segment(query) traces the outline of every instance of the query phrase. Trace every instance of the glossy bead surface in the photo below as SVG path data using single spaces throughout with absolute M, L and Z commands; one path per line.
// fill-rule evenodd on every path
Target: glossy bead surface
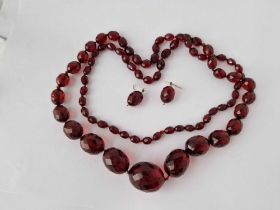
M 90 41 L 86 43 L 85 46 L 86 51 L 91 52 L 97 51 L 96 50 L 96 42 L 92 41 Z
M 167 103 L 171 102 L 174 99 L 175 95 L 175 91 L 173 87 L 171 86 L 166 86 L 166 88 L 165 86 L 161 92 L 160 99 L 161 97 L 162 102 Z
M 64 92 L 63 91 L 59 89 L 56 89 L 52 91 L 51 96 L 51 102 L 52 100 L 53 104 L 58 105 L 62 104 L 64 102 L 65 96 Z
M 145 144 L 150 144 L 152 142 L 152 138 L 148 137 L 146 137 L 142 139 L 142 142 Z
M 72 74 L 76 74 L 77 73 L 81 70 L 81 66 L 79 62 L 75 61 L 73 61 L 69 63 L 67 67 L 67 71 Z
M 207 44 L 203 46 L 203 51 L 206 56 L 212 56 L 214 54 L 214 50 L 212 46 L 208 44 Z
M 97 35 L 96 38 L 96 42 L 100 44 L 104 44 L 105 43 L 107 39 L 107 35 L 103 33 L 101 33 Z
M 169 176 L 174 177 L 178 177 L 184 174 L 184 173 L 188 167 L 190 159 L 189 160 L 189 155 L 183 150 L 179 149 L 175 149 L 168 155 L 164 163 L 164 169 Z
M 144 83 L 149 84 L 153 83 L 153 81 L 154 81 L 152 77 L 148 76 L 147 76 L 143 78 Z
M 212 146 L 217 147 L 222 147 L 228 144 L 230 140 L 230 138 L 228 132 L 227 132 L 223 130 L 217 130 L 213 131 L 210 135 L 208 139 L 209 139 L 209 142 Z
M 124 154 L 121 150 L 111 147 L 113 148 L 106 149 L 103 154 L 103 161 L 106 167 L 107 168 L 112 172 L 117 174 L 121 174 L 126 172 L 128 170 L 129 166 L 129 160 L 125 153 Z
M 214 56 L 213 56 L 209 58 L 207 62 L 208 68 L 211 69 L 215 69 L 217 66 L 217 58 Z
M 226 73 L 223 69 L 219 68 L 218 68 L 214 70 L 213 73 L 214 76 L 219 79 L 222 79 L 226 77 Z
M 227 132 L 231 135 L 236 135 L 240 133 L 242 129 L 243 126 L 241 121 L 238 119 L 232 119 L 228 122 L 227 127 Z
M 141 141 L 139 137 L 135 135 L 134 135 L 130 137 L 130 141 L 133 143 L 137 143 L 136 144 L 140 142 Z
M 88 62 L 89 56 L 87 52 L 85 51 L 80 51 L 78 54 L 77 58 L 80 63 L 84 63 Z
M 108 33 L 108 37 L 110 40 L 117 41 L 120 37 L 119 33 L 116 31 L 111 31 Z
M 243 81 L 242 86 L 244 89 L 250 92 L 254 90 L 256 86 L 255 81 L 253 79 L 249 78 L 245 78 Z
M 139 91 L 135 91 L 131 93 L 128 97 L 127 101 L 128 105 L 132 106 L 136 106 L 140 104 L 142 102 L 143 98 L 143 93 Z
M 242 97 L 243 102 L 247 104 L 251 104 L 255 101 L 256 97 L 256 96 L 254 92 L 246 92 Z
M 83 129 L 80 123 L 77 122 L 73 120 L 71 120 L 67 121 L 64 125 L 64 129 L 63 127 L 64 132 L 68 138 L 72 139 L 73 140 L 79 139 L 82 135 L 83 133 Z
M 240 81 L 243 77 L 243 74 L 241 73 L 236 72 L 232 72 L 228 74 L 227 77 L 228 81 L 235 83 Z
M 242 119 L 246 117 L 249 111 L 248 106 L 244 103 L 243 103 L 236 105 L 236 106 L 234 110 L 234 114 L 236 118 L 241 119 Z
M 54 118 L 59 122 L 66 122 L 69 118 L 69 112 L 67 108 L 61 105 L 57 106 L 56 106 L 53 111 Z
M 162 171 L 157 165 L 147 162 L 140 162 L 136 164 L 132 166 L 132 167 L 128 172 L 129 178 L 132 185 L 139 190 L 147 192 L 151 192 L 159 190 L 165 181 L 163 172 Z
M 187 153 L 193 156 L 197 156 L 205 154 L 208 150 L 209 148 L 209 144 L 207 138 L 206 138 L 202 136 L 198 135 L 190 138 L 186 141 L 185 148 Z
M 92 154 L 97 154 L 103 151 L 104 149 L 104 142 L 102 138 L 95 134 L 91 133 L 84 135 L 81 137 L 80 144 L 81 148 L 86 152 Z
M 57 76 L 59 77 L 56 78 L 56 82 L 60 87 L 64 87 L 67 86 L 70 80 L 69 76 L 67 74 L 63 73 Z

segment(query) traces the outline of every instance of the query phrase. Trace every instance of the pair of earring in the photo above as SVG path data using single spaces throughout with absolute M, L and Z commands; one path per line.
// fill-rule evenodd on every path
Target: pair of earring
M 175 94 L 175 89 L 172 87 L 174 86 L 181 89 L 179 86 L 171 82 L 170 81 L 169 85 L 164 87 L 161 92 L 160 97 L 161 101 L 165 104 L 165 103 L 169 103 L 174 100 Z M 144 97 L 143 95 L 144 91 L 144 89 L 140 90 L 136 90 L 135 86 L 133 86 L 134 91 L 131 93 L 129 95 L 127 99 L 127 105 L 130 106 L 135 106 L 139 105 L 142 101 Z

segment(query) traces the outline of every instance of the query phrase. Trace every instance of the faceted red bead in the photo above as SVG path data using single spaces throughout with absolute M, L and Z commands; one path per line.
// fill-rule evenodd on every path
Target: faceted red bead
M 67 71 L 72 74 L 75 74 L 79 72 L 81 68 L 81 67 L 80 63 L 76 61 L 73 61 L 69 63 L 67 67 Z
M 83 69 L 83 73 L 86 75 L 90 74 L 92 69 L 92 67 L 91 66 L 87 66 Z
M 173 127 L 169 126 L 170 127 L 165 128 L 164 133 L 169 134 L 170 134 L 174 133 L 175 129 Z
M 172 49 L 172 50 L 177 48 L 179 45 L 179 40 L 177 39 L 173 39 L 175 40 L 171 41 L 170 45 L 170 49 Z
M 144 83 L 149 84 L 153 83 L 153 81 L 154 81 L 152 77 L 148 76 L 147 76 L 143 78 Z
M 175 149 L 168 155 L 164 163 L 164 168 L 167 174 L 172 177 L 178 177 L 184 174 L 184 173 L 188 167 L 190 159 L 188 154 L 183 150 L 179 149 Z
M 80 94 L 82 95 L 86 95 L 88 91 L 88 90 L 87 86 L 82 86 L 80 89 Z
M 202 44 L 202 40 L 198 37 L 193 37 L 192 39 L 192 43 L 196 46 L 200 46 Z
M 190 138 L 186 141 L 185 148 L 188 154 L 192 155 L 193 156 L 197 156 L 205 154 L 208 150 L 209 148 L 209 144 L 207 138 L 206 138 L 202 136 L 198 135 Z
M 174 35 L 170 33 L 167 33 L 164 38 L 165 38 L 166 41 L 170 41 L 174 39 Z
M 227 59 L 225 55 L 224 54 L 220 54 L 216 56 L 219 61 L 225 61 Z
M 203 117 L 203 122 L 205 123 L 209 123 L 211 120 L 211 115 L 207 114 Z
M 176 132 L 180 132 L 184 130 L 185 129 L 183 125 L 177 125 L 176 127 L 175 125 L 175 130 Z
M 110 126 L 109 129 L 111 133 L 115 134 L 119 134 L 119 129 L 115 126 Z
M 125 48 L 125 53 L 128 55 L 133 55 L 134 53 L 134 51 L 132 47 L 128 46 Z
M 121 137 L 125 139 L 127 139 L 129 137 L 129 133 L 126 131 L 121 131 L 120 134 Z
M 138 54 L 134 54 L 132 57 L 132 61 L 136 64 L 141 64 L 142 63 L 142 59 L 141 58 Z
M 153 140 L 156 141 L 160 139 L 164 133 L 165 132 L 156 132 L 153 136 Z
M 139 137 L 135 135 L 134 135 L 130 137 L 130 141 L 133 143 L 137 143 L 136 144 L 140 142 L 141 141 Z
M 92 124 L 93 124 L 97 123 L 97 121 L 96 117 L 92 116 L 88 116 L 88 121 Z
M 63 73 L 59 75 L 58 75 L 56 79 L 56 83 L 61 87 L 63 87 L 67 86 L 70 80 L 69 76 L 67 74 Z
M 236 63 L 234 59 L 232 58 L 228 58 L 227 61 L 228 64 L 231 65 L 235 65 Z
M 79 103 L 81 106 L 85 106 L 86 104 L 86 98 L 83 96 L 82 95 L 79 99 Z
M 59 89 L 56 89 L 52 91 L 51 96 L 51 102 L 52 100 L 53 104 L 58 105 L 62 104 L 64 102 L 65 96 L 64 92 L 63 91 Z
M 227 132 L 231 135 L 236 135 L 240 133 L 242 129 L 243 126 L 241 121 L 238 119 L 232 119 L 228 122 L 227 127 Z
M 152 49 L 154 53 L 159 53 L 160 49 L 160 48 L 158 44 L 153 44 Z
M 143 143 L 146 144 L 150 144 L 152 142 L 152 138 L 148 137 L 146 137 L 142 139 Z
M 243 103 L 236 105 L 236 106 L 234 110 L 234 114 L 236 118 L 241 119 L 242 119 L 246 117 L 249 111 L 248 106 L 244 103 Z
M 134 63 L 130 62 L 127 64 L 128 69 L 132 71 L 135 71 L 136 69 L 136 65 Z
M 86 107 L 82 107 L 81 110 L 81 112 L 83 116 L 88 117 L 89 115 L 89 111 Z
M 122 59 L 124 63 L 128 64 L 130 60 L 129 56 L 127 55 L 122 55 Z
M 116 48 L 115 51 L 117 55 L 124 55 L 125 54 L 124 50 L 120 48 Z
M 240 81 L 243 77 L 244 75 L 241 73 L 236 72 L 232 72 L 228 74 L 227 77 L 228 81 L 235 83 Z
M 87 75 L 83 75 L 81 78 L 81 81 L 83 85 L 87 85 L 88 83 L 88 76 Z
M 236 99 L 230 99 L 229 101 L 228 99 L 227 106 L 229 107 L 233 107 L 236 103 Z
M 218 68 L 214 70 L 213 73 L 216 78 L 221 79 L 226 77 L 226 73 L 223 69 L 219 68 Z
M 61 105 L 57 106 L 56 106 L 53 111 L 54 118 L 58 121 L 61 122 L 66 122 L 69 118 L 69 112 L 67 108 Z
M 161 57 L 165 59 L 166 58 L 170 56 L 171 54 L 171 50 L 169 49 L 164 49 L 161 53 Z
M 208 68 L 211 69 L 215 69 L 217 66 L 217 58 L 214 56 L 213 56 L 209 58 L 207 62 Z
M 146 59 L 142 61 L 141 65 L 143 68 L 147 68 L 151 66 L 151 64 L 150 60 Z
M 107 39 L 107 35 L 103 33 L 101 33 L 97 35 L 96 38 L 96 42 L 100 44 L 104 44 L 105 43 Z
M 243 73 L 243 68 L 240 64 L 236 64 L 235 67 L 235 71 L 241 73 Z
M 185 42 L 185 46 L 189 48 L 192 47 L 192 40 L 189 36 L 189 38 L 187 38 Z
M 165 61 L 162 59 L 158 61 L 157 64 L 157 69 L 160 70 L 164 69 L 165 65 Z
M 159 58 L 159 55 L 155 53 L 153 55 L 152 53 L 150 60 L 152 64 L 153 62 L 153 64 L 158 62 Z
M 186 125 L 185 128 L 185 130 L 190 132 L 195 130 L 195 127 L 192 125 Z
M 89 70 L 87 68 L 90 68 L 90 72 L 91 70 L 91 65 L 92 67 L 95 63 L 95 57 L 93 57 L 93 55 L 89 58 L 88 63 L 89 66 L 87 66 L 84 68 L 83 72 L 85 72 Z M 86 69 L 87 69 L 86 71 L 85 69 Z
M 232 98 L 234 99 L 238 99 L 239 97 L 239 91 L 238 90 L 234 90 L 232 93 Z
M 164 37 L 160 36 L 161 37 L 157 37 L 155 41 L 156 44 L 160 44 L 164 42 Z
M 80 144 L 81 148 L 86 152 L 92 154 L 97 154 L 103 151 L 104 149 L 104 142 L 102 138 L 95 134 L 91 133 L 87 134 L 86 134 L 81 137 Z
M 64 125 L 64 129 L 63 127 L 64 132 L 68 138 L 72 139 L 73 140 L 79 139 L 82 136 L 83 132 L 83 128 L 80 123 L 77 122 L 73 120 L 71 120 L 67 121 Z
M 147 162 L 140 162 L 132 166 L 132 167 L 128 172 L 129 178 L 132 185 L 139 190 L 141 190 L 147 192 L 151 192 L 156 191 L 161 188 L 165 180 L 164 175 L 162 171 L 157 165 Z
M 86 43 L 85 46 L 86 51 L 91 52 L 95 52 L 96 50 L 96 42 L 92 41 L 90 41 Z
M 110 51 L 114 51 L 116 48 L 115 44 L 111 43 L 108 43 L 107 45 L 107 49 L 112 50 Z
M 154 73 L 153 78 L 156 82 L 157 81 L 161 78 L 161 73 L 162 72 L 158 71 Z
M 143 93 L 139 91 L 135 91 L 131 93 L 128 97 L 127 101 L 128 105 L 132 106 L 136 106 L 140 104 L 142 102 L 143 98 Z
M 85 51 L 80 51 L 78 54 L 77 58 L 80 63 L 87 63 L 89 58 L 89 56 L 87 52 Z
M 207 56 L 204 54 L 199 54 L 198 57 L 199 60 L 203 61 L 207 60 Z
M 119 33 L 116 31 L 111 31 L 108 33 L 108 37 L 110 40 L 117 41 L 120 37 Z
M 254 80 L 250 78 L 245 78 L 243 81 L 242 86 L 244 89 L 250 92 L 251 92 L 255 89 L 256 85 Z
M 251 104 L 255 101 L 256 97 L 256 96 L 254 92 L 246 92 L 242 97 L 243 102 L 247 104 Z
M 127 46 L 127 41 L 124 37 L 120 37 L 120 39 L 118 41 L 119 45 L 124 48 L 125 47 Z
M 229 134 L 226 131 L 222 130 L 217 130 L 213 131 L 210 135 L 208 139 L 209 139 L 209 142 L 212 146 L 217 147 L 222 147 L 228 144 L 230 140 Z
M 175 95 L 175 91 L 173 87 L 171 86 L 166 86 L 166 88 L 165 86 L 161 92 L 161 93 L 160 97 L 161 99 L 164 103 L 168 103 L 170 102 L 174 99 Z
M 134 73 L 135 77 L 139 79 L 143 79 L 143 74 L 141 70 L 135 70 Z
M 121 150 L 111 147 L 113 148 L 106 149 L 103 154 L 103 161 L 106 167 L 107 168 L 112 172 L 117 174 L 121 174 L 126 172 L 128 170 L 129 166 L 129 160 L 125 153 L 124 154 Z
M 202 130 L 204 128 L 205 124 L 204 122 L 199 122 L 195 125 L 195 129 L 198 130 Z
M 108 127 L 108 123 L 106 121 L 100 120 L 97 122 L 98 127 L 103 128 L 107 128 Z
M 206 56 L 208 56 L 208 57 L 213 55 L 214 54 L 214 50 L 212 46 L 208 44 L 207 44 L 203 46 L 203 51 Z
M 192 56 L 196 57 L 194 56 L 198 56 L 198 50 L 195 48 L 193 47 L 189 49 L 189 52 Z

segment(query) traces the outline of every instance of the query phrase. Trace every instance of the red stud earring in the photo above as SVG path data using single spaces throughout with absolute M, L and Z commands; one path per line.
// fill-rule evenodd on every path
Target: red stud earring
M 135 106 L 139 105 L 142 101 L 143 99 L 143 95 L 144 89 L 140 90 L 142 91 L 136 90 L 135 85 L 133 87 L 134 91 L 131 93 L 129 95 L 127 99 L 127 105 L 130 106 Z
M 181 87 L 171 82 L 169 83 L 170 85 L 165 87 L 162 89 L 160 97 L 162 101 L 164 104 L 173 101 L 173 100 L 175 96 L 175 89 L 172 87 L 174 86 L 178 88 L 182 89 Z

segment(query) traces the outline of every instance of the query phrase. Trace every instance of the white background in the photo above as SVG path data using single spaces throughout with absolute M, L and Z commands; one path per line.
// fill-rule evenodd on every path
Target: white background
M 90 209 L 99 210 L 107 209 L 126 210 L 150 209 L 233 210 L 280 210 L 280 153 L 279 124 L 280 110 L 279 89 L 279 36 L 280 3 L 276 0 L 195 1 L 177 0 L 106 1 L 82 0 L 21 0 L 16 25 L 8 41 L 6 50 L 0 64 L 0 210 L 86 210 Z M 116 30 L 126 37 L 135 51 L 144 57 L 150 57 L 152 44 L 155 38 L 168 32 L 178 33 L 182 32 L 201 37 L 207 43 L 211 43 L 215 48 L 217 53 L 224 53 L 243 65 L 246 75 L 255 79 L 257 83 L 257 101 L 250 108 L 250 114 L 244 121 L 244 128 L 241 134 L 233 138 L 228 146 L 221 149 L 211 148 L 206 155 L 192 159 L 186 174 L 178 179 L 171 179 L 156 193 L 144 193 L 133 188 L 129 182 L 127 175 L 114 175 L 103 166 L 102 155 L 91 156 L 80 150 L 78 141 L 69 141 L 63 133 L 62 126 L 53 119 L 52 113 L 53 105 L 50 101 L 50 93 L 55 87 L 55 79 L 58 74 L 65 71 L 67 63 L 75 58 L 78 51 L 82 49 L 85 42 L 94 39 L 97 33 Z M 90 108 L 97 116 L 143 137 L 169 125 L 193 123 L 199 121 L 209 108 L 226 101 L 230 96 L 232 85 L 227 82 L 215 79 L 205 65 L 189 56 L 185 48 L 181 47 L 168 60 L 163 75 L 162 81 L 150 86 L 145 86 L 130 73 L 117 55 L 107 51 L 97 61 L 94 72 L 90 77 Z M 120 148 L 131 156 L 131 164 L 141 161 L 149 161 L 161 165 L 169 152 L 176 148 L 184 148 L 184 141 L 195 134 L 208 135 L 213 129 L 224 129 L 227 121 L 232 115 L 232 109 L 219 114 L 213 120 L 203 131 L 191 134 L 183 133 L 165 137 L 162 141 L 149 145 L 136 145 L 87 124 L 79 114 L 78 97 L 79 80 L 76 75 L 73 81 L 68 102 L 74 115 L 73 119 L 79 120 L 87 127 L 87 131 L 95 132 L 104 138 L 108 147 L 113 146 Z M 160 90 L 166 85 L 165 80 L 174 82 L 182 86 L 184 90 L 176 90 L 176 100 L 170 104 L 163 106 L 159 98 Z M 143 103 L 137 108 L 126 107 L 126 99 L 134 84 L 139 84 L 146 89 Z

